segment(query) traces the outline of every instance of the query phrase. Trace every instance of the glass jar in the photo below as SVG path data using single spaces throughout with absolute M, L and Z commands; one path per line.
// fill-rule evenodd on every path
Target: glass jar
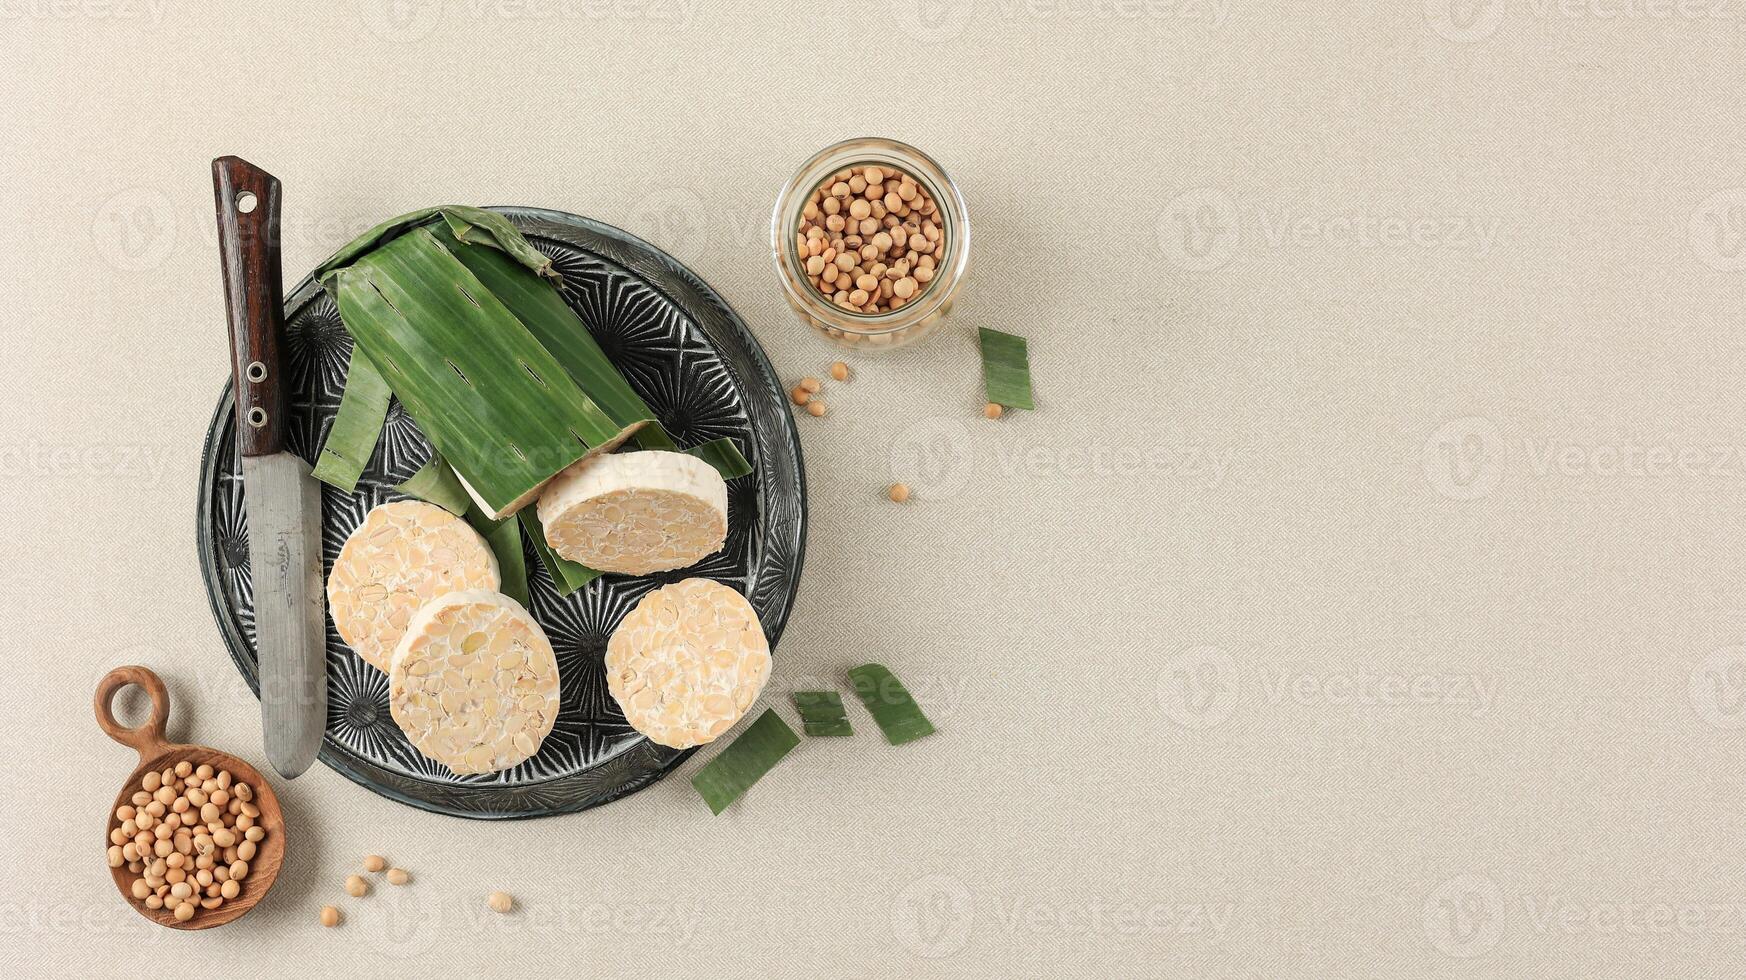
M 912 146 L 885 138 L 859 137 L 829 146 L 806 161 L 778 195 L 771 222 L 772 259 L 787 300 L 803 321 L 836 343 L 859 350 L 893 349 L 914 342 L 931 332 L 949 312 L 953 298 L 964 279 L 971 231 L 963 199 L 956 184 L 934 160 Z M 813 191 L 847 168 L 871 165 L 893 169 L 909 176 L 924 188 L 937 205 L 937 221 L 946 245 L 943 257 L 937 261 L 933 279 L 900 309 L 872 315 L 839 306 L 813 288 L 795 244 L 803 208 Z

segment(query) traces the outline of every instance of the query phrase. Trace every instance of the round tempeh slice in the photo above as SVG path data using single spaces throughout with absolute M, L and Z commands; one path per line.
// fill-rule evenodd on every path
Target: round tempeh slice
M 499 563 L 484 539 L 464 520 L 433 504 L 407 499 L 375 506 L 342 546 L 327 582 L 328 607 L 341 638 L 367 662 L 385 672 L 402 634 L 418 609 L 435 597 L 457 590 L 480 589 L 494 591 L 501 586 Z
M 683 568 L 722 548 L 727 530 L 727 487 L 715 467 L 689 454 L 663 451 L 639 451 L 596 456 L 574 465 L 555 478 L 542 493 L 537 508 L 548 545 L 559 555 L 603 572 L 639 574 Z
M 392 716 L 418 751 L 462 775 L 494 772 L 511 767 L 534 755 L 552 727 L 559 709 L 559 675 L 554 650 L 542 628 L 518 602 L 497 592 L 474 590 L 448 593 L 419 608 L 392 656 L 389 702 Z
M 705 744 L 727 731 L 753 704 L 770 676 L 770 648 L 756 613 L 740 592 L 707 579 L 691 578 L 650 592 L 624 619 L 608 641 L 605 660 L 608 688 L 632 726 L 655 742 L 675 749 Z

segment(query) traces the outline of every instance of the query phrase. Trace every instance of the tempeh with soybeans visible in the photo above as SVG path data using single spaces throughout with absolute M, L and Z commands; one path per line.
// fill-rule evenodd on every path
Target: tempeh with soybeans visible
M 658 744 L 681 749 L 708 743 L 727 731 L 753 705 L 771 673 L 769 642 L 750 603 L 738 591 L 707 579 L 693 578 L 648 593 L 622 621 L 609 640 L 604 661 L 609 691 L 632 726 Z
M 539 499 L 538 516 L 548 546 L 560 557 L 607 573 L 640 574 L 684 568 L 724 547 L 727 528 L 727 486 L 720 473 L 707 462 L 689 454 L 663 451 L 636 451 L 595 457 L 573 466 L 551 482 Z
M 485 540 L 466 521 L 435 505 L 406 499 L 375 506 L 347 539 L 336 558 L 327 583 L 328 606 L 339 635 L 364 660 L 381 671 L 388 672 L 392 655 L 412 618 L 426 602 L 452 591 L 472 589 L 497 590 L 501 585 L 500 563 Z
M 490 773 L 510 768 L 533 756 L 554 724 L 559 708 L 559 674 L 554 649 L 542 628 L 520 604 L 501 594 L 484 591 L 460 591 L 441 596 L 422 607 L 409 625 L 394 654 L 390 672 L 389 704 L 393 718 L 419 752 L 461 775 Z

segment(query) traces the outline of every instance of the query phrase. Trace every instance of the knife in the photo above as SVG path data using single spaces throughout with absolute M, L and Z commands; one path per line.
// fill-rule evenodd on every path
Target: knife
M 287 379 L 281 354 L 284 334 L 282 286 L 279 251 L 280 181 L 239 157 L 225 155 L 212 162 L 230 336 L 237 431 L 254 593 L 255 627 L 265 754 L 276 770 L 287 779 L 303 773 L 315 759 L 326 727 L 325 625 L 321 573 L 321 525 L 320 486 L 303 460 L 288 451 L 284 441 Z

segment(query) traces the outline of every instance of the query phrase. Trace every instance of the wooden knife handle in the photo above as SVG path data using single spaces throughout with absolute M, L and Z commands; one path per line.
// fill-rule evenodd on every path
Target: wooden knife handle
M 283 451 L 286 382 L 281 354 L 283 331 L 283 303 L 280 257 L 280 181 L 268 173 L 236 156 L 223 156 L 212 161 L 218 225 L 230 333 L 239 452 L 244 456 L 267 455 Z

